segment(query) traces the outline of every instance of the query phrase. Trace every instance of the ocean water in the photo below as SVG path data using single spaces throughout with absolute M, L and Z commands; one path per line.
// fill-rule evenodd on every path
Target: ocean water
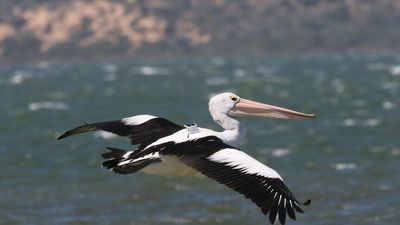
M 103 225 L 204 224 L 269 224 L 268 220 L 251 201 L 210 179 L 193 177 L 159 177 L 139 173 L 124 176 L 113 174 L 102 168 L 100 155 L 107 146 L 130 148 L 128 140 L 100 132 L 83 134 L 56 142 L 56 137 L 65 131 L 83 123 L 110 120 L 145 113 L 164 117 L 181 124 L 195 122 L 204 127 L 220 129 L 210 118 L 207 105 L 210 95 L 225 91 L 233 91 L 242 97 L 310 113 L 317 113 L 317 118 L 312 120 L 292 121 L 245 119 L 248 129 L 246 140 L 241 149 L 279 172 L 299 201 L 312 198 L 312 205 L 304 208 L 305 214 L 298 215 L 297 221 L 288 221 L 288 224 L 310 225 L 333 224 L 398 224 L 400 205 L 400 55 L 391 54 L 361 55 L 348 54 L 301 57 L 271 57 L 224 59 L 171 60 L 156 62 L 114 61 L 93 63 L 9 65 L 0 66 L 0 166 L 0 225 L 26 225 L 31 224 L 72 225 L 95 224 Z

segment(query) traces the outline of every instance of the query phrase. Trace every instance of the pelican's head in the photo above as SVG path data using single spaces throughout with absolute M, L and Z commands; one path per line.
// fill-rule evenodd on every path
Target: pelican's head
M 241 98 L 235 94 L 227 92 L 216 95 L 209 100 L 209 109 L 212 116 L 214 120 L 220 123 L 221 117 L 225 116 L 238 117 L 261 117 L 266 118 L 289 119 L 298 119 L 313 118 L 316 116 L 313 114 L 307 114 L 284 108 L 280 107 L 257 102 Z

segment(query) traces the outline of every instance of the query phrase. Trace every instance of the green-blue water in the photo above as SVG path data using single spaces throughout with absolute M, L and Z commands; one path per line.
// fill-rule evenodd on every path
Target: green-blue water
M 192 177 L 165 178 L 138 173 L 126 176 L 112 174 L 100 167 L 104 146 L 131 147 L 125 138 L 112 138 L 102 133 L 89 133 L 59 141 L 54 140 L 61 133 L 82 123 L 109 120 L 145 113 L 161 116 L 182 124 L 193 122 L 205 127 L 219 129 L 209 116 L 207 104 L 210 94 L 226 91 L 232 91 L 245 98 L 282 106 L 317 115 L 316 119 L 307 121 L 247 120 L 248 134 L 242 149 L 259 160 L 276 169 L 299 200 L 312 199 L 312 205 L 303 209 L 307 212 L 288 224 L 398 224 L 400 205 L 400 56 L 393 54 L 381 55 L 331 55 L 309 57 L 255 58 L 163 61 L 159 62 L 112 62 L 69 64 L 49 64 L 0 66 L 0 166 L 0 225 L 39 224 L 60 225 L 97 224 L 101 225 L 122 224 L 227 224 L 268 224 L 267 219 L 254 204 L 240 195 L 209 179 Z

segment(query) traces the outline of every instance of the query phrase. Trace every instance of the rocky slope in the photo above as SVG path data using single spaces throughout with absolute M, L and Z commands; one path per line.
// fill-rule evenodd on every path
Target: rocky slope
M 345 51 L 349 50 L 364 51 L 400 50 L 400 0 L 340 0 L 336 1 L 326 0 L 177 0 L 173 1 L 157 0 L 125 0 L 117 1 L 95 0 L 91 1 L 81 0 L 60 1 L 48 0 L 17 1 L 5 0 L 0 3 L 0 59 L 4 61 L 71 58 L 128 56 L 133 57 L 202 56 L 207 55 L 258 54 L 286 52 L 291 53 L 325 51 Z

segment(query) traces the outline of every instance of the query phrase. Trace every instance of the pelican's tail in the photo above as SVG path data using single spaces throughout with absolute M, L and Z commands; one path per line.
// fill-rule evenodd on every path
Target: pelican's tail
M 153 163 L 162 161 L 161 160 L 158 155 L 148 155 L 138 158 L 134 158 L 130 157 L 133 151 L 128 151 L 116 148 L 107 147 L 110 151 L 102 154 L 104 161 L 102 164 L 102 166 L 116 173 L 121 174 L 127 174 L 134 173 Z

